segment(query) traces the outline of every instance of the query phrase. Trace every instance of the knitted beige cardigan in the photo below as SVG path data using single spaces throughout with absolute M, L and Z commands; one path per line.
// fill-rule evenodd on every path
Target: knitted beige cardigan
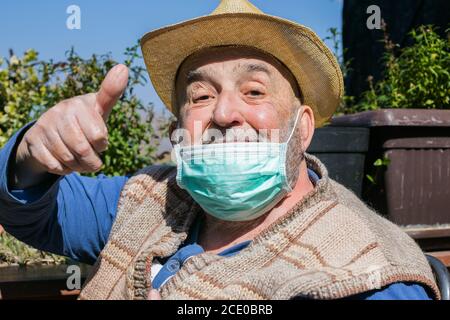
M 397 282 L 417 282 L 429 288 L 436 298 L 441 298 L 432 273 L 424 255 L 414 241 L 396 226 L 367 208 L 354 194 L 330 179 L 324 166 L 313 156 L 307 155 L 307 165 L 321 177 L 314 189 L 289 212 L 253 239 L 250 245 L 233 257 L 221 257 L 215 254 L 205 253 L 190 258 L 182 267 L 161 289 L 162 299 L 289 299 L 295 297 L 319 299 L 332 299 L 341 298 L 376 289 Z M 145 299 L 151 286 L 150 274 L 152 262 L 155 257 L 166 257 L 174 254 L 186 238 L 189 228 L 195 217 L 202 210 L 188 195 L 176 185 L 174 168 L 167 166 L 150 166 L 140 171 L 127 182 L 120 197 L 117 216 L 107 244 L 95 264 L 93 273 L 88 278 L 80 295 L 79 299 Z

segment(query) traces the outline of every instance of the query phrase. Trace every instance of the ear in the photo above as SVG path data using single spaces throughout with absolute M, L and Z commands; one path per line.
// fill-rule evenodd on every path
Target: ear
M 302 141 L 302 145 L 304 149 L 304 153 L 308 148 L 312 140 L 314 134 L 315 126 L 314 112 L 313 111 L 310 106 L 304 105 L 300 108 L 302 109 L 301 113 L 300 124 L 300 132 Z
M 176 120 L 174 121 L 172 121 L 169 126 L 169 139 L 172 145 L 173 145 L 172 136 L 173 133 L 178 127 L 179 122 Z

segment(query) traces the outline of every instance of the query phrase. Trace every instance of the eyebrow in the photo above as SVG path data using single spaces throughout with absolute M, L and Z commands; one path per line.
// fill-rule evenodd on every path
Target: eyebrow
M 270 70 L 264 65 L 263 64 L 253 63 L 249 63 L 251 64 L 246 64 L 243 66 L 239 66 L 239 67 L 244 69 L 245 71 L 249 73 L 256 72 L 263 72 L 270 76 L 271 74 Z
M 270 76 L 271 74 L 270 70 L 264 65 L 263 64 L 253 63 L 249 63 L 251 64 L 239 65 L 234 68 L 234 71 L 243 70 L 243 71 L 248 73 L 259 72 L 263 72 Z M 187 73 L 186 77 L 187 85 L 188 85 L 194 82 L 200 81 L 207 80 L 211 78 L 208 72 L 204 71 L 196 70 L 192 70 Z
M 191 70 L 193 71 L 189 71 L 186 76 L 187 85 L 188 85 L 194 82 L 201 81 L 207 79 L 211 78 L 210 77 L 207 72 L 203 71 L 195 70 Z

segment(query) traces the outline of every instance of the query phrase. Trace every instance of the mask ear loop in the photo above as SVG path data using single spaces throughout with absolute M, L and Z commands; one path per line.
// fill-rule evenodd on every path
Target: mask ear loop
M 299 118 L 300 113 L 301 109 L 300 107 L 297 112 L 296 119 L 295 121 L 292 129 L 288 139 L 287 139 L 286 143 L 287 145 L 290 141 L 296 129 Z
M 282 166 L 281 170 L 282 170 L 284 176 L 285 184 L 285 191 L 288 193 L 292 192 L 292 190 L 293 190 L 291 186 L 288 182 L 286 168 L 286 162 L 288 147 L 290 141 L 293 136 L 297 126 L 301 109 L 299 108 L 297 112 L 296 119 L 288 139 L 287 140 L 283 145 L 283 148 L 284 158 L 281 164 Z

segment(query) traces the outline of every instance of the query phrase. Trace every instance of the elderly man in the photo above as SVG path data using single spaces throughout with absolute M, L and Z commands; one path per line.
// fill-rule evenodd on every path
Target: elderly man
M 179 120 L 172 133 L 177 169 L 167 166 L 150 166 L 129 177 L 83 177 L 73 172 L 96 172 L 102 165 L 99 155 L 107 146 L 106 119 L 127 84 L 127 69 L 120 64 L 110 71 L 98 92 L 61 102 L 15 134 L 1 152 L 0 223 L 17 238 L 36 247 L 96 265 L 80 295 L 81 299 L 339 299 L 422 299 L 439 298 L 439 293 L 424 255 L 413 241 L 397 227 L 370 210 L 352 193 L 328 177 L 326 169 L 319 160 L 306 153 L 316 127 L 323 125 L 332 115 L 342 94 L 342 75 L 332 54 L 311 30 L 289 21 L 264 14 L 246 0 L 223 1 L 211 15 L 185 22 L 149 33 L 141 41 L 144 57 L 154 86 L 163 101 Z

